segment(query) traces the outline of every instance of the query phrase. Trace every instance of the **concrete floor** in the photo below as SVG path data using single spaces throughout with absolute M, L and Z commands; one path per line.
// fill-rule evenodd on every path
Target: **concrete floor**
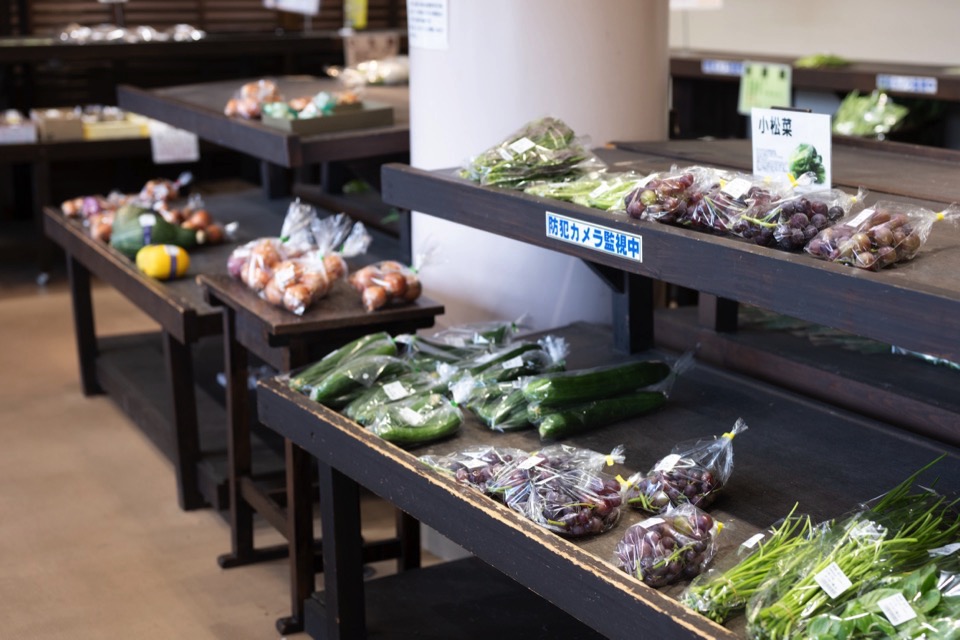
M 289 612 L 286 560 L 227 570 L 219 569 L 215 558 L 229 547 L 229 530 L 221 516 L 209 510 L 183 512 L 178 509 L 171 465 L 106 396 L 86 398 L 80 393 L 69 297 L 62 275 L 55 274 L 50 284 L 42 289 L 33 283 L 34 272 L 0 267 L 0 524 L 0 638 L 38 640 L 104 638 L 277 639 L 273 621 Z M 153 328 L 152 322 L 109 287 L 97 286 L 93 292 L 98 333 L 133 333 Z M 365 537 L 385 537 L 393 525 L 392 509 L 378 500 L 364 501 Z M 279 535 L 260 527 L 257 543 L 279 543 Z M 375 565 L 378 576 L 392 571 L 392 562 Z

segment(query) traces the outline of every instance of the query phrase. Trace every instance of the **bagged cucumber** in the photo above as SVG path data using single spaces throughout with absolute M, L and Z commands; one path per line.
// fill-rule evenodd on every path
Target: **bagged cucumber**
M 489 388 L 479 394 L 468 406 L 471 410 L 482 422 L 493 430 L 504 432 L 521 430 L 530 428 L 531 424 L 527 416 L 527 409 L 528 403 L 521 389 L 512 382 L 489 384 Z
M 314 385 L 310 393 L 311 399 L 332 408 L 340 409 L 358 392 L 370 387 L 379 381 L 389 380 L 411 371 L 410 364 L 396 357 L 384 355 L 364 355 L 347 361 L 336 367 Z
M 515 356 L 505 360 L 499 359 L 476 376 L 479 383 L 503 382 L 515 380 L 522 377 L 535 375 L 548 372 L 562 371 L 569 349 L 565 339 L 554 336 L 547 336 L 537 342 L 540 349 L 524 351 Z
M 110 238 L 110 244 L 119 251 L 133 258 L 142 247 L 153 244 L 170 244 L 190 249 L 203 241 L 203 233 L 194 229 L 187 229 L 168 223 L 161 215 L 150 210 L 130 205 L 117 211 Z
M 291 376 L 288 384 L 290 388 L 302 393 L 309 394 L 313 387 L 336 367 L 351 359 L 365 355 L 378 355 L 397 356 L 397 347 L 390 335 L 385 332 L 378 332 L 361 337 L 333 351 L 320 360 Z
M 559 407 L 545 407 L 541 405 L 535 406 L 532 411 L 528 411 L 528 419 L 537 424 L 541 439 L 559 439 L 598 428 L 615 422 L 645 414 L 665 404 L 667 397 L 666 393 L 659 391 L 638 391 L 627 395 Z
M 433 391 L 444 385 L 438 375 L 425 372 L 412 372 L 400 376 L 393 380 L 375 385 L 369 389 L 362 392 L 342 410 L 343 415 L 363 425 L 368 425 L 373 422 L 380 410 L 385 406 L 413 395 Z
M 438 393 L 424 393 L 384 406 L 368 428 L 383 439 L 399 445 L 412 446 L 431 442 L 451 435 L 459 429 L 462 422 L 462 414 L 459 408 L 444 396 Z
M 529 402 L 538 403 L 544 407 L 579 403 L 619 396 L 632 391 L 663 381 L 671 372 L 670 366 L 660 361 L 635 361 L 623 364 L 603 366 L 588 369 L 546 374 L 529 379 L 523 386 L 523 393 Z

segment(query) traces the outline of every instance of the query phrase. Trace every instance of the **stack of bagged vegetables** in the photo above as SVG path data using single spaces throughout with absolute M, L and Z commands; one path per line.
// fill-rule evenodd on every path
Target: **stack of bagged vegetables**
M 301 315 L 317 301 L 327 295 L 336 281 L 347 277 L 349 269 L 345 259 L 364 253 L 372 239 L 361 222 L 355 224 L 344 213 L 321 219 L 313 207 L 302 204 L 298 200 L 290 205 L 279 236 L 260 238 L 236 248 L 228 258 L 227 268 L 230 275 L 240 280 L 268 303 Z
M 956 581 L 957 555 L 960 527 L 953 502 L 916 482 L 926 466 L 876 501 L 861 506 L 843 518 L 814 525 L 809 517 L 795 515 L 795 509 L 767 535 L 755 536 L 744 543 L 747 555 L 734 566 L 723 571 L 710 571 L 692 582 L 681 600 L 693 609 L 721 623 L 745 611 L 747 618 L 747 633 L 750 638 L 953 638 L 960 635 Z

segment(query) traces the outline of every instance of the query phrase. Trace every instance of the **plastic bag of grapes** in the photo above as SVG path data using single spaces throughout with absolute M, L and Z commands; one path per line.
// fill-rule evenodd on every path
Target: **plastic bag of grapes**
M 653 587 L 661 587 L 683 580 L 689 580 L 699 575 L 711 561 L 717 551 L 716 536 L 724 528 L 721 523 L 691 504 L 683 504 L 669 509 L 660 516 L 649 518 L 629 527 L 615 549 L 615 562 L 622 570 Z
M 773 183 L 766 179 L 743 174 L 730 174 L 722 170 L 697 166 L 672 171 L 664 174 L 654 174 L 644 185 L 628 195 L 625 201 L 628 214 L 634 217 L 720 234 L 727 233 L 741 214 L 752 206 L 776 201 L 785 193 L 787 186 Z
M 680 443 L 674 447 L 671 453 L 658 461 L 649 472 L 633 474 L 623 484 L 623 502 L 632 508 L 650 513 L 661 513 L 672 507 L 688 503 L 703 509 L 710 505 L 733 473 L 733 438 L 748 428 L 743 419 L 738 419 L 732 430 L 719 437 Z
M 530 455 L 522 450 L 510 447 L 484 446 L 480 445 L 467 448 L 441 456 L 429 455 L 421 456 L 419 460 L 430 467 L 443 473 L 450 474 L 458 481 L 483 491 L 487 490 L 486 485 L 503 466 L 521 461 Z
M 819 258 L 874 271 L 914 258 L 928 238 L 934 223 L 943 220 L 951 220 L 955 225 L 960 217 L 960 207 L 953 203 L 940 213 L 904 202 L 878 201 L 871 208 L 865 209 L 855 216 L 821 232 L 811 240 L 805 248 L 808 253 Z
M 621 499 L 619 482 L 609 474 L 580 467 L 557 469 L 549 464 L 549 459 L 535 454 L 515 464 L 503 467 L 487 486 L 491 494 L 500 495 L 506 505 L 540 526 L 564 536 L 580 537 L 602 533 L 612 528 L 619 521 Z
M 862 209 L 866 191 L 862 188 L 855 194 L 849 194 L 839 189 L 799 192 L 771 203 L 757 204 L 742 213 L 731 227 L 733 233 L 762 246 L 774 247 L 790 251 L 799 251 L 822 230 L 831 226 L 852 212 Z

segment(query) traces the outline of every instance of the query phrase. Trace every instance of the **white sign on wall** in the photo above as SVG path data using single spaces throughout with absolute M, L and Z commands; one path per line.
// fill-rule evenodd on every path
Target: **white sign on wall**
M 263 3 L 266 8 L 313 16 L 319 14 L 320 8 L 320 0 L 263 0 Z
M 448 35 L 449 27 L 448 0 L 407 0 L 408 43 L 411 48 L 417 48 L 441 50 L 448 49 Z

